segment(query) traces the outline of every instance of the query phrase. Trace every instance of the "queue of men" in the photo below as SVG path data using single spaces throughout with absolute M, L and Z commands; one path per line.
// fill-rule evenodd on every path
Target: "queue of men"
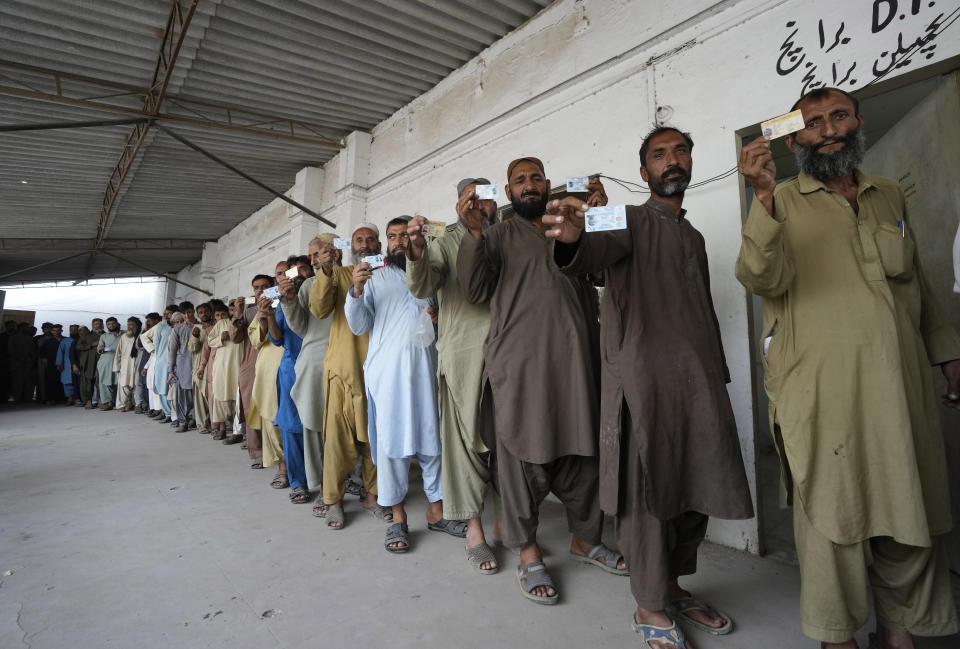
M 338 532 L 348 526 L 347 492 L 360 496 L 361 511 L 386 524 L 384 549 L 395 554 L 413 549 L 406 510 L 412 465 L 419 465 L 428 529 L 465 539 L 465 560 L 481 576 L 499 572 L 501 543 L 518 552 L 517 585 L 523 598 L 554 605 L 561 597 L 537 542 L 542 501 L 551 493 L 564 505 L 571 538 L 568 558 L 629 579 L 635 603 L 631 626 L 648 649 L 692 649 L 691 628 L 719 636 L 733 631 L 733 619 L 680 586 L 679 578 L 693 574 L 709 518 L 748 519 L 754 514 L 727 385 L 730 380 L 711 294 L 705 240 L 685 216 L 684 195 L 692 174 L 693 138 L 675 127 L 658 127 L 643 139 L 639 164 L 652 196 L 644 205 L 626 207 L 626 228 L 588 232 L 586 210 L 608 202 L 600 182 L 591 183 L 587 197 L 550 200 L 551 184 L 541 159 L 523 155 L 507 165 L 505 190 L 515 217 L 498 223 L 496 203 L 476 193 L 486 178 L 467 177 L 457 185 L 456 221 L 438 234 L 423 216 L 391 218 L 384 230 L 365 222 L 349 233 L 350 250 L 337 249 L 335 232 L 317 235 L 304 256 L 292 256 L 251 280 L 252 296 L 194 305 L 184 302 L 127 323 L 97 319 L 63 339 L 60 325 L 45 327 L 41 345 L 24 326 L 7 329 L 12 394 L 21 395 L 44 380 L 44 396 L 57 387 L 76 405 L 144 414 L 182 433 L 194 428 L 226 444 L 246 443 L 252 468 L 278 467 L 271 483 Z M 944 452 L 930 365 L 940 365 L 949 385 L 943 403 L 960 410 L 960 338 L 946 320 L 923 275 L 898 183 L 859 171 L 865 148 L 858 101 L 839 89 L 815 89 L 797 102 L 806 127 L 786 138 L 800 169 L 799 177 L 778 184 L 769 141 L 762 138 L 744 147 L 738 168 L 755 192 L 736 267 L 736 278 L 764 300 L 762 348 L 771 420 L 794 521 L 800 569 L 803 632 L 826 647 L 850 649 L 873 600 L 878 624 L 871 648 L 911 649 L 913 635 L 949 635 L 959 630 L 943 540 L 951 525 Z M 617 550 L 601 541 L 604 511 L 614 517 Z M 490 503 L 496 520 L 488 543 L 481 516 Z M 383 253 L 385 266 L 372 266 L 369 257 Z

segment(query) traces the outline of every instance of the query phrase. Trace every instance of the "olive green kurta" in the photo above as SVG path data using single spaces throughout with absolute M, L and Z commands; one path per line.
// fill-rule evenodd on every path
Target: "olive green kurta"
M 664 521 L 691 511 L 727 519 L 747 519 L 754 515 L 734 417 L 726 387 L 729 378 L 711 292 L 704 238 L 684 216 L 667 203 L 650 198 L 643 206 L 627 206 L 627 229 L 583 234 L 577 245 L 556 244 L 554 256 L 565 272 L 578 274 L 603 272 L 606 287 L 601 319 L 602 395 L 600 438 L 600 503 L 605 511 L 617 515 L 626 490 L 643 494 L 647 512 Z M 640 453 L 643 484 L 629 484 L 621 447 L 622 403 L 627 402 L 633 437 L 627 445 Z
M 737 278 L 751 291 L 763 297 L 762 339 L 772 337 L 763 360 L 772 427 L 782 432 L 781 463 L 787 488 L 793 483 L 811 522 L 827 539 L 845 545 L 887 535 L 904 544 L 925 547 L 951 527 L 944 448 L 930 366 L 960 357 L 960 339 L 948 324 L 923 275 L 910 229 L 902 191 L 894 180 L 857 173 L 859 216 L 842 196 L 806 174 L 778 185 L 775 191 L 775 218 L 771 218 L 759 201 L 754 201 L 743 229 L 741 250 L 736 267 Z
M 439 306 L 437 347 L 438 359 L 438 399 L 442 446 L 444 516 L 451 519 L 473 518 L 481 514 L 485 487 L 492 476 L 490 470 L 478 455 L 489 452 L 480 435 L 485 425 L 479 424 L 483 366 L 483 345 L 490 326 L 490 310 L 488 304 L 472 304 L 465 299 L 459 285 L 457 271 L 457 258 L 461 241 L 468 231 L 460 220 L 427 246 L 420 261 L 407 260 L 406 279 L 409 290 L 417 298 L 437 297 Z
M 280 430 L 273 424 L 278 406 L 277 374 L 284 351 L 283 347 L 272 344 L 265 331 L 262 340 L 259 318 L 254 317 L 248 328 L 248 336 L 251 344 L 258 349 L 250 408 L 247 414 L 249 425 L 260 428 L 262 440 L 262 465 L 267 466 L 277 465 L 283 456 Z

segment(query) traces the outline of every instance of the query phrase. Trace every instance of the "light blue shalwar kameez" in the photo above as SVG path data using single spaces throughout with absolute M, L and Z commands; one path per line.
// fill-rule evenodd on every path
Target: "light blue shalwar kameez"
M 167 395 L 169 390 L 168 377 L 168 371 L 167 348 L 173 328 L 163 320 L 158 324 L 154 339 L 155 351 L 154 380 L 153 391 L 158 395 L 162 409 L 167 417 L 172 417 L 172 408 Z
M 410 464 L 415 458 L 422 469 L 425 495 L 430 503 L 442 499 L 440 457 L 441 453 L 437 404 L 437 355 L 434 343 L 425 348 L 415 345 L 411 338 L 420 313 L 431 301 L 416 298 L 408 291 L 404 272 L 390 264 L 375 271 L 359 298 L 354 297 L 352 287 L 346 296 L 345 315 L 351 330 L 357 335 L 370 331 L 368 354 L 363 367 L 368 401 L 368 429 L 373 458 L 377 468 L 378 504 L 387 507 L 401 503 L 406 498 Z

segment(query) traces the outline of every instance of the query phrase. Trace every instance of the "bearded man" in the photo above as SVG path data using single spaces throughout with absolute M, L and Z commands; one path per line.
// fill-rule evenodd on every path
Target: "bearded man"
M 793 504 L 794 533 L 800 566 L 802 632 L 829 647 L 855 649 L 854 633 L 867 621 L 871 593 L 877 616 L 877 634 L 870 644 L 889 649 L 913 648 L 912 635 L 944 636 L 958 632 L 958 621 L 953 602 L 945 537 L 952 527 L 944 445 L 930 365 L 939 365 L 948 382 L 944 405 L 960 410 L 960 340 L 942 311 L 924 275 L 906 211 L 903 191 L 896 180 L 868 175 L 859 169 L 865 149 L 858 99 L 836 88 L 819 88 L 803 96 L 792 109 L 801 109 L 805 127 L 785 138 L 801 173 L 779 184 L 768 140 L 761 138 L 744 147 L 738 167 L 755 192 L 744 230 L 735 275 L 749 290 L 763 298 L 762 346 L 771 422 L 780 459 L 784 485 Z

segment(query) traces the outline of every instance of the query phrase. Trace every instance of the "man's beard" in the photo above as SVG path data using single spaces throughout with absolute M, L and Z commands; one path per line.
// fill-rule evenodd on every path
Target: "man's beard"
M 211 322 L 213 319 L 213 317 L 209 315 L 205 316 L 200 316 L 200 322 L 204 324 Z
M 844 136 L 834 138 L 828 141 L 822 141 L 810 146 L 802 145 L 795 141 L 794 152 L 798 168 L 803 172 L 823 182 L 831 179 L 851 175 L 863 160 L 866 148 L 865 135 L 861 126 Z M 844 146 L 840 149 L 831 153 L 820 153 L 817 148 L 833 142 L 843 142 Z
M 364 248 L 357 249 L 351 248 L 351 252 L 354 266 L 362 262 L 362 258 L 367 256 L 379 254 L 379 249 L 372 249 L 364 247 Z
M 678 196 L 682 197 L 690 181 L 690 177 L 687 171 L 677 166 L 673 166 L 664 171 L 658 178 L 650 177 L 648 183 L 651 192 L 661 197 L 671 197 Z M 670 180 L 665 180 L 666 175 L 670 175 Z
M 530 195 L 525 199 L 522 195 L 519 200 L 511 198 L 511 204 L 516 214 L 522 218 L 529 221 L 542 217 L 544 215 L 549 198 L 548 194 L 545 193 L 538 198 Z
M 405 247 L 399 246 L 385 257 L 385 262 L 390 265 L 394 266 L 405 272 L 406 264 Z

